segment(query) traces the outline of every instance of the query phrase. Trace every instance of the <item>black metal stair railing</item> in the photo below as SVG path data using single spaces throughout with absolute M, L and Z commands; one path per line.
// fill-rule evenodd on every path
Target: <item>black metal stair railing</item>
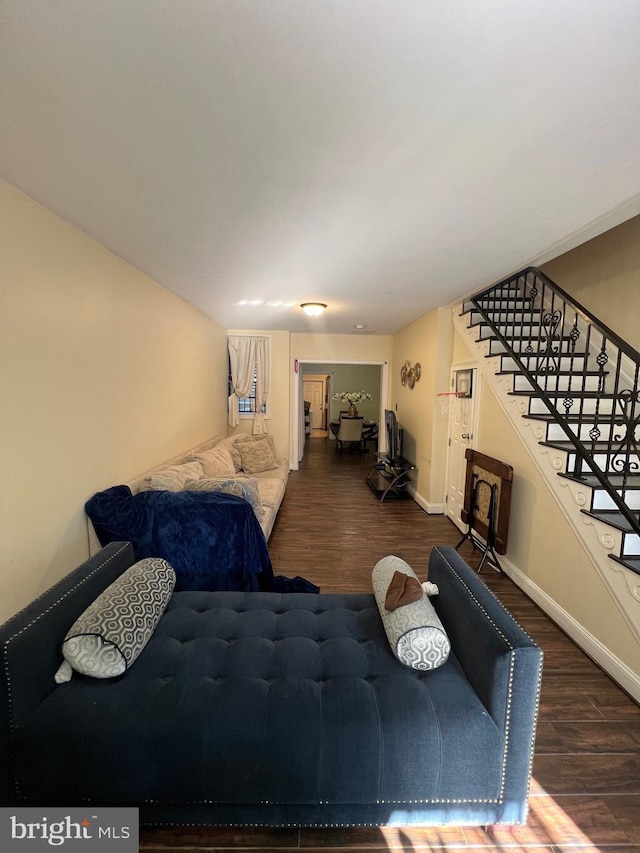
M 547 412 L 529 415 L 560 427 L 561 439 L 544 442 L 569 452 L 571 461 L 568 475 L 606 493 L 605 506 L 600 515 L 619 516 L 619 528 L 640 537 L 640 354 L 536 268 L 530 267 L 467 299 L 464 305 L 478 317 L 482 336 L 498 341 L 503 351 L 497 351 L 514 362 L 514 392 L 527 393 L 541 401 Z

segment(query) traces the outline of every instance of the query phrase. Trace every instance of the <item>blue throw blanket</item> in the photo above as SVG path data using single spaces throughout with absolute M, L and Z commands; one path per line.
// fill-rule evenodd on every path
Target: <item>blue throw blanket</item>
M 171 564 L 176 572 L 176 590 L 210 590 L 272 591 L 274 578 L 266 541 L 250 504 L 240 498 L 225 493 L 145 491 L 133 496 L 128 485 L 118 485 L 96 494 L 84 506 L 102 546 L 112 541 L 132 541 L 136 559 L 152 556 L 161 557 Z

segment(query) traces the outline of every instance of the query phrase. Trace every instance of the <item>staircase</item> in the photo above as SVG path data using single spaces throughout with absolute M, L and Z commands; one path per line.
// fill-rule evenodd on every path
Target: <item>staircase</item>
M 577 531 L 584 532 L 575 516 L 578 511 L 596 531 L 598 546 L 593 552 L 593 542 L 584 544 L 602 576 L 615 588 L 614 597 L 624 599 L 623 610 L 640 636 L 638 612 L 640 581 L 640 353 L 621 339 L 536 268 L 528 268 L 465 301 L 455 323 L 473 350 L 482 357 L 482 372 L 493 385 L 508 414 L 527 425 L 517 425 L 535 459 L 545 453 L 553 468 L 543 472 Z M 529 445 L 538 444 L 537 452 Z

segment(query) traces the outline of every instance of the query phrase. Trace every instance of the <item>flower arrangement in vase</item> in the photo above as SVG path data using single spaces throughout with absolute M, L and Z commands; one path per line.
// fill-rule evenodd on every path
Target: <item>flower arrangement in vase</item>
M 362 391 L 357 391 L 355 392 L 338 392 L 334 394 L 332 399 L 341 401 L 341 402 L 349 404 L 348 415 L 350 417 L 358 417 L 358 412 L 355 404 L 364 400 L 372 400 L 372 396 L 370 393 Z

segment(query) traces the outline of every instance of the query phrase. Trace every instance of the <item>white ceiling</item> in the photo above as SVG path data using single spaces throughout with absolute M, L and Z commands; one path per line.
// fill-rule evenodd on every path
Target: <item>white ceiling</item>
M 227 0 L 0 0 L 0 175 L 228 328 L 253 328 L 350 333 L 361 323 L 365 333 L 392 333 L 435 306 L 445 304 L 531 262 L 542 261 L 640 212 L 640 2 L 631 0 Z M 312 322 L 297 305 L 311 299 L 328 303 L 328 312 Z

